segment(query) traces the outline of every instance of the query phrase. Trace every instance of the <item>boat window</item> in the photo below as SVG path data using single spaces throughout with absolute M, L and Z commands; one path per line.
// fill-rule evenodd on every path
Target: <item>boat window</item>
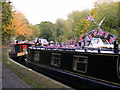
M 34 60 L 35 62 L 39 62 L 39 60 L 40 52 L 38 51 L 34 51 Z
M 20 45 L 15 45 L 15 53 L 19 53 L 20 51 Z
M 85 46 L 88 46 L 90 43 L 90 41 L 87 41 L 85 44 Z
M 51 65 L 59 67 L 60 66 L 61 54 L 57 53 L 52 53 L 51 58 Z
M 103 43 L 101 39 L 95 39 L 91 40 L 91 42 L 93 45 L 96 44 L 103 45 Z
M 109 43 L 106 39 L 102 39 L 102 40 L 105 45 L 109 44 Z
M 88 45 L 92 46 L 94 45 L 90 42 L 90 44 Z
M 88 57 L 86 56 L 74 55 L 73 60 L 73 70 L 76 71 L 86 73 L 87 69 L 87 67 Z
M 26 52 L 27 50 L 27 45 L 22 45 L 20 46 L 21 52 Z

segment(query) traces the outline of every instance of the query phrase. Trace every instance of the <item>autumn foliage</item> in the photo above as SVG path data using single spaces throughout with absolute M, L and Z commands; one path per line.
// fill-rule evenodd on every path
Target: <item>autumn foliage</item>
M 20 35 L 22 35 L 26 37 L 28 37 L 32 35 L 32 29 L 29 28 L 29 24 L 27 20 L 26 18 L 25 20 L 25 16 L 20 12 L 16 11 L 17 12 L 13 12 L 13 14 L 12 25 L 8 26 L 7 29 L 9 29 L 13 31 L 12 33 L 16 36 L 14 37 L 16 37 Z
M 22 13 L 18 11 L 13 11 L 13 5 L 12 7 L 11 2 L 7 2 L 6 0 L 4 2 L 0 1 L 0 5 L 3 7 L 0 7 L 0 10 L 2 14 L 0 18 L 2 19 L 1 22 L 2 20 L 1 28 L 2 26 L 0 34 L 2 35 L 2 43 L 6 45 L 9 44 L 10 40 L 13 38 L 18 39 L 20 37 L 24 37 L 24 41 L 26 39 L 31 39 L 29 38 L 33 36 L 33 31 L 30 27 L 30 25 L 28 21 L 23 14 L 24 13 Z

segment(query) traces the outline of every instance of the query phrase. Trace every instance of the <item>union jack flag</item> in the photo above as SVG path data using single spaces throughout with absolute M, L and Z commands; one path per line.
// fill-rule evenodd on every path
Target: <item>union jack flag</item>
M 98 35 L 97 34 L 97 30 L 94 30 L 94 36 Z
M 64 42 L 62 42 L 62 47 L 65 47 Z
M 115 41 L 117 37 L 115 36 L 113 36 L 113 38 Z
M 99 34 L 101 37 L 104 33 L 104 31 L 100 30 L 99 33 Z
M 93 38 L 92 35 L 89 35 L 89 39 L 92 39 Z
M 76 42 L 76 38 L 74 38 L 74 44 L 78 43 Z
M 81 34 L 79 40 L 82 41 L 83 39 L 82 40 L 82 36 Z
M 87 42 L 87 38 L 86 40 L 87 36 L 84 40 L 85 44 Z
M 86 37 L 87 36 L 90 34 L 86 33 Z
M 71 38 L 70 43 L 71 45 L 73 41 L 73 40 Z
M 114 41 L 114 40 L 111 36 L 109 42 L 111 45 Z
M 109 34 L 110 33 L 106 32 L 104 38 L 107 38 Z
M 93 23 L 94 21 L 94 20 L 90 14 L 89 14 L 86 19 L 86 21 L 91 20 Z

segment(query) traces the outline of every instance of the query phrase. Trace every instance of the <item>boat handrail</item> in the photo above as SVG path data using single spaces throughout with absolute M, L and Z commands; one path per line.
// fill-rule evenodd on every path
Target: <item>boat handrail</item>
M 82 50 L 85 52 L 88 52 L 89 49 L 89 53 L 91 51 L 97 51 L 97 53 L 102 53 L 102 51 L 110 51 L 111 52 L 115 54 L 120 54 L 120 48 L 116 50 L 107 48 L 90 48 L 86 47 L 78 48 L 66 48 L 58 47 L 60 48 L 51 47 L 53 48 L 49 47 L 37 46 L 28 47 L 31 49 L 37 49 L 46 50 L 50 50 L 63 51 L 69 51 L 74 52 L 79 51 L 79 53 L 81 49 Z M 107 52 L 107 53 L 108 53 L 109 52 Z

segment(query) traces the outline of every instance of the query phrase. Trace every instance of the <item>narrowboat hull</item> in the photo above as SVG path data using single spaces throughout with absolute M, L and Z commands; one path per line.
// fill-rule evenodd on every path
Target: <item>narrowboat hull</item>
M 65 83 L 69 82 L 69 85 L 77 88 L 99 88 L 103 87 L 120 88 L 120 55 L 118 54 L 99 53 L 83 52 L 73 51 L 67 50 L 69 51 L 57 50 L 49 50 L 43 49 L 45 50 L 39 49 L 34 49 L 30 48 L 28 51 L 27 59 L 27 63 L 29 67 L 41 72 L 42 73 L 48 75 L 53 78 L 57 79 L 57 80 L 65 82 Z M 57 61 L 57 64 L 54 63 Z
M 27 65 L 33 69 L 39 72 L 44 74 L 45 75 L 50 76 L 52 78 L 64 83 L 65 84 L 69 85 L 74 88 L 76 89 L 79 88 L 90 88 L 88 89 L 92 88 L 90 89 L 95 88 L 120 88 L 120 85 L 117 85 L 111 84 L 97 80 L 86 77 L 82 75 L 79 75 L 75 73 L 67 71 L 54 68 L 51 68 L 44 65 L 36 64 L 32 62 L 27 62 Z

